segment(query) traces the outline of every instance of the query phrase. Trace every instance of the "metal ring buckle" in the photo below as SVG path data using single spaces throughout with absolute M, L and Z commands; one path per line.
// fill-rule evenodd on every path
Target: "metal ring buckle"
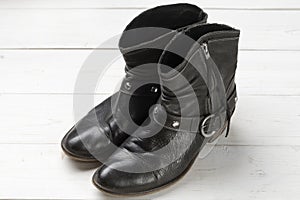
M 203 121 L 201 125 L 201 132 L 203 136 L 207 138 L 211 137 L 216 133 L 218 132 L 216 130 L 212 131 L 210 132 L 212 133 L 206 133 L 204 129 L 207 125 L 206 126 L 207 121 L 215 117 L 216 115 L 214 114 L 210 114 L 212 115 L 207 116 Z

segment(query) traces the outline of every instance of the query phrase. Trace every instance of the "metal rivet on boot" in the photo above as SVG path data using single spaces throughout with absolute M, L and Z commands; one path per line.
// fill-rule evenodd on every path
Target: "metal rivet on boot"
M 128 82 L 126 82 L 125 85 L 125 89 L 130 90 L 131 88 L 131 84 Z
M 154 114 L 157 114 L 158 112 L 158 107 L 155 107 L 154 110 Z
M 176 128 L 179 126 L 179 122 L 177 121 L 173 121 L 172 125 L 175 129 Z
M 158 88 L 153 86 L 151 88 L 151 92 L 156 93 L 158 92 Z

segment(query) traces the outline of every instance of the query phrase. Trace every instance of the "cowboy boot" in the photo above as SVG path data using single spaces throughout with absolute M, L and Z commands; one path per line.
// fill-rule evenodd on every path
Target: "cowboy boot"
M 206 22 L 207 18 L 207 14 L 201 9 L 196 6 L 188 4 L 175 4 L 152 8 L 142 13 L 132 20 L 125 29 L 119 41 L 119 47 L 126 63 L 125 71 L 126 75 L 122 83 L 120 90 L 97 106 L 71 128 L 62 140 L 61 145 L 65 153 L 75 160 L 90 162 L 101 160 L 105 160 L 128 136 L 127 132 L 131 132 L 142 124 L 149 115 L 149 110 L 153 104 L 155 104 L 160 96 L 159 78 L 157 72 L 157 64 L 165 46 L 175 34 L 174 30 L 180 30 L 191 24 L 201 24 Z M 148 84 L 141 85 L 140 82 L 148 79 Z M 147 67 L 139 68 L 139 66 L 149 64 Z
M 93 182 L 98 189 L 107 193 L 121 195 L 142 194 L 154 191 L 175 182 L 189 170 L 200 151 L 208 142 L 212 142 L 226 130 L 228 135 L 230 120 L 235 108 L 237 94 L 234 78 L 237 65 L 238 42 L 240 31 L 225 25 L 215 24 L 204 24 L 185 29 L 184 34 L 179 33 L 170 43 L 160 59 L 159 72 L 161 84 L 161 99 L 150 115 L 151 121 L 147 129 L 143 129 L 129 137 L 121 146 L 95 173 L 93 177 Z

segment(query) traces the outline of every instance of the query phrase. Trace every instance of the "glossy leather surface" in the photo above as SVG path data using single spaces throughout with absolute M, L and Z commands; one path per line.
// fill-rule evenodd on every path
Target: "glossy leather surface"
M 63 139 L 61 145 L 64 151 L 71 157 L 81 161 L 95 161 L 99 160 L 103 162 L 128 137 L 133 128 L 143 123 L 149 115 L 149 109 L 156 103 L 160 96 L 159 78 L 157 72 L 157 63 L 163 51 L 163 47 L 173 38 L 172 31 L 193 24 L 198 24 L 205 23 L 207 18 L 207 14 L 197 7 L 189 4 L 175 4 L 173 5 L 161 6 L 143 12 L 129 23 L 120 39 L 119 46 L 126 63 L 126 75 L 123 81 L 120 91 L 107 99 L 92 110 L 73 127 L 68 132 Z M 138 34 L 135 29 L 144 27 L 158 27 L 170 29 L 165 31 L 163 36 L 155 31 L 151 31 L 146 34 Z M 128 87 L 134 87 L 140 80 L 144 80 L 150 77 L 154 83 L 150 83 L 133 89 Z M 141 65 L 150 63 L 149 67 L 143 71 L 134 72 L 134 68 Z M 154 48 L 142 47 L 136 49 L 132 47 L 144 42 Z M 130 116 L 124 117 L 123 114 L 129 112 Z
M 104 165 L 97 170 L 93 177 L 94 184 L 100 189 L 113 194 L 137 194 L 150 192 L 173 182 L 183 175 L 189 168 L 200 151 L 210 138 L 204 137 L 198 129 L 189 130 L 184 127 L 178 127 L 179 123 L 167 124 L 177 118 L 193 119 L 197 117 L 202 121 L 209 115 L 212 114 L 210 98 L 207 86 L 204 80 L 195 69 L 186 61 L 175 63 L 172 61 L 177 60 L 176 55 L 169 53 L 165 53 L 166 59 L 160 59 L 165 65 L 169 64 L 184 76 L 188 81 L 188 85 L 178 79 L 178 76 L 172 74 L 167 71 L 163 71 L 159 74 L 161 81 L 165 86 L 169 86 L 176 90 L 177 97 L 166 87 L 162 87 L 162 94 L 159 107 L 150 114 L 151 122 L 147 129 L 139 131 L 137 134 L 127 139 L 121 146 L 107 161 Z M 208 45 L 209 56 L 207 59 L 203 56 L 199 56 L 199 67 L 207 66 L 209 68 L 212 62 L 217 66 L 219 70 L 226 89 L 226 102 L 227 122 L 229 121 L 235 108 L 236 91 L 234 77 L 237 64 L 237 59 L 239 31 L 227 26 L 215 24 L 201 25 L 185 31 L 185 34 L 196 40 L 201 44 L 204 43 Z M 207 55 L 204 49 L 195 49 L 202 55 Z M 158 123 L 165 117 L 167 117 L 166 123 Z M 198 105 L 200 109 L 200 114 L 194 111 Z M 181 108 L 179 104 L 179 100 L 185 102 Z M 196 98 L 190 93 L 195 90 Z M 223 131 L 223 126 L 219 126 L 219 130 Z M 157 153 L 161 148 L 166 150 Z M 178 42 L 175 38 L 172 43 Z M 193 90 L 188 89 L 189 84 Z

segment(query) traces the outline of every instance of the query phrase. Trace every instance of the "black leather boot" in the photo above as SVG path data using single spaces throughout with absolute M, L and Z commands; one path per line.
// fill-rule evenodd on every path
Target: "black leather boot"
M 175 4 L 173 5 L 160 6 L 143 12 L 129 23 L 121 37 L 119 44 L 120 49 L 126 63 L 126 74 L 119 92 L 116 93 L 104 101 L 90 112 L 73 127 L 69 131 L 63 139 L 61 145 L 64 152 L 72 158 L 81 161 L 91 162 L 100 160 L 103 162 L 128 136 L 127 132 L 131 132 L 145 121 L 149 114 L 149 110 L 153 104 L 155 104 L 160 96 L 160 91 L 159 80 L 157 72 L 157 64 L 165 45 L 169 42 L 176 32 L 173 30 L 180 30 L 191 24 L 201 24 L 206 22 L 207 18 L 207 14 L 201 9 L 196 6 L 188 4 Z M 140 65 L 149 64 L 148 66 L 136 69 Z M 149 83 L 139 87 L 146 79 Z M 164 28 L 162 29 L 156 29 L 151 27 Z
M 214 24 L 204 24 L 184 30 L 185 35 L 179 34 L 172 40 L 160 61 L 160 78 L 162 86 L 162 91 L 160 103 L 150 114 L 151 122 L 148 129 L 136 133 L 125 141 L 123 145 L 96 172 L 93 177 L 93 182 L 97 188 L 107 193 L 123 195 L 140 194 L 154 191 L 174 182 L 185 174 L 191 166 L 204 145 L 214 140 L 227 129 L 229 132 L 230 119 L 234 111 L 236 102 L 236 88 L 234 79 L 237 62 L 239 31 L 226 25 Z M 183 37 L 188 36 L 195 40 L 196 44 Z M 171 69 L 165 67 L 170 65 Z M 156 133 L 158 126 L 160 130 Z

